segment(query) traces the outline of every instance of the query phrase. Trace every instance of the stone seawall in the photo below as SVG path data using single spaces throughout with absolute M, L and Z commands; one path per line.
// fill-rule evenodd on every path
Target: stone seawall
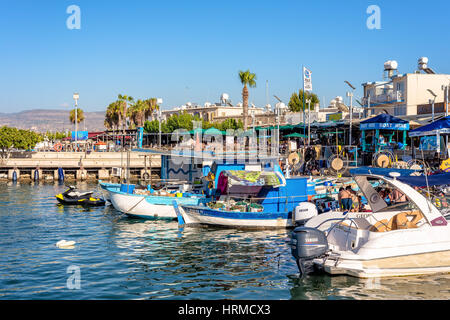
M 0 179 L 16 180 L 23 179 L 35 179 L 37 174 L 38 179 L 47 180 L 58 179 L 58 169 L 61 168 L 67 178 L 79 180 L 98 179 L 108 180 L 115 177 L 119 178 L 126 176 L 127 166 L 130 174 L 130 178 L 155 178 L 159 175 L 161 167 L 161 157 L 158 155 L 149 155 L 148 153 L 132 152 L 92 152 L 88 153 L 82 152 L 19 152 L 12 153 L 8 159 L 2 159 L 0 165 Z

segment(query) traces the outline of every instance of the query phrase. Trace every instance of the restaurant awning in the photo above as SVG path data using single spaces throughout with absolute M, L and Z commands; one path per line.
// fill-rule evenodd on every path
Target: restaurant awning
M 450 116 L 448 116 L 429 124 L 415 129 L 410 131 L 409 134 L 410 137 L 415 137 L 433 135 L 439 134 L 440 135 L 450 134 Z

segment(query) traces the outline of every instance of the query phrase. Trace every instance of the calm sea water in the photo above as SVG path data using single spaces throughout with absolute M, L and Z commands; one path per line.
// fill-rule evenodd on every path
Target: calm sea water
M 289 233 L 282 231 L 247 232 L 226 229 L 196 228 L 179 229 L 176 222 L 150 221 L 131 219 L 117 211 L 111 206 L 90 209 L 58 205 L 54 195 L 66 190 L 62 184 L 7 184 L 0 184 L 0 299 L 247 299 L 450 299 L 450 276 L 444 275 L 376 280 L 363 280 L 345 276 L 311 275 L 300 279 L 288 245 Z M 75 275 L 71 268 L 79 269 L 80 289 L 68 289 L 67 282 Z M 74 249 L 58 249 L 55 244 L 61 239 L 77 241 Z M 77 184 L 81 190 L 95 190 L 97 185 Z

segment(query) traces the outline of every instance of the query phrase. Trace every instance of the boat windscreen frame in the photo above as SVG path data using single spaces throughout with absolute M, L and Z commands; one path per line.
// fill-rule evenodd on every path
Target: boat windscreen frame
M 425 197 L 408 185 L 396 179 L 391 180 L 386 177 L 377 175 L 360 175 L 353 177 L 360 188 L 360 190 L 366 197 L 373 213 L 378 212 L 387 207 L 386 202 L 376 193 L 377 197 L 381 199 L 382 203 L 378 203 L 373 207 L 371 202 L 379 202 L 375 195 L 372 200 L 369 196 L 373 194 L 374 189 L 367 179 L 368 177 L 382 180 L 392 188 L 394 188 L 405 194 L 408 200 L 412 202 L 422 213 L 428 223 L 432 226 L 445 226 L 448 224 L 445 218 L 439 210 Z M 383 207 L 383 203 L 385 203 L 386 207 Z
M 354 178 L 361 191 L 364 195 L 365 196 L 370 207 L 373 213 L 379 212 L 380 211 L 388 207 L 388 205 L 384 200 L 373 187 L 367 179 L 367 176 L 355 176 Z

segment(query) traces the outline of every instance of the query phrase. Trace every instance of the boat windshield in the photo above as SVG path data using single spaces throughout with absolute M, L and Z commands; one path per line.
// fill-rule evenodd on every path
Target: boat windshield
M 407 197 L 403 192 L 393 185 L 382 179 L 359 176 L 354 178 L 360 187 L 361 197 L 364 197 L 365 201 L 373 212 L 386 211 L 390 211 L 419 210 L 416 204 Z

